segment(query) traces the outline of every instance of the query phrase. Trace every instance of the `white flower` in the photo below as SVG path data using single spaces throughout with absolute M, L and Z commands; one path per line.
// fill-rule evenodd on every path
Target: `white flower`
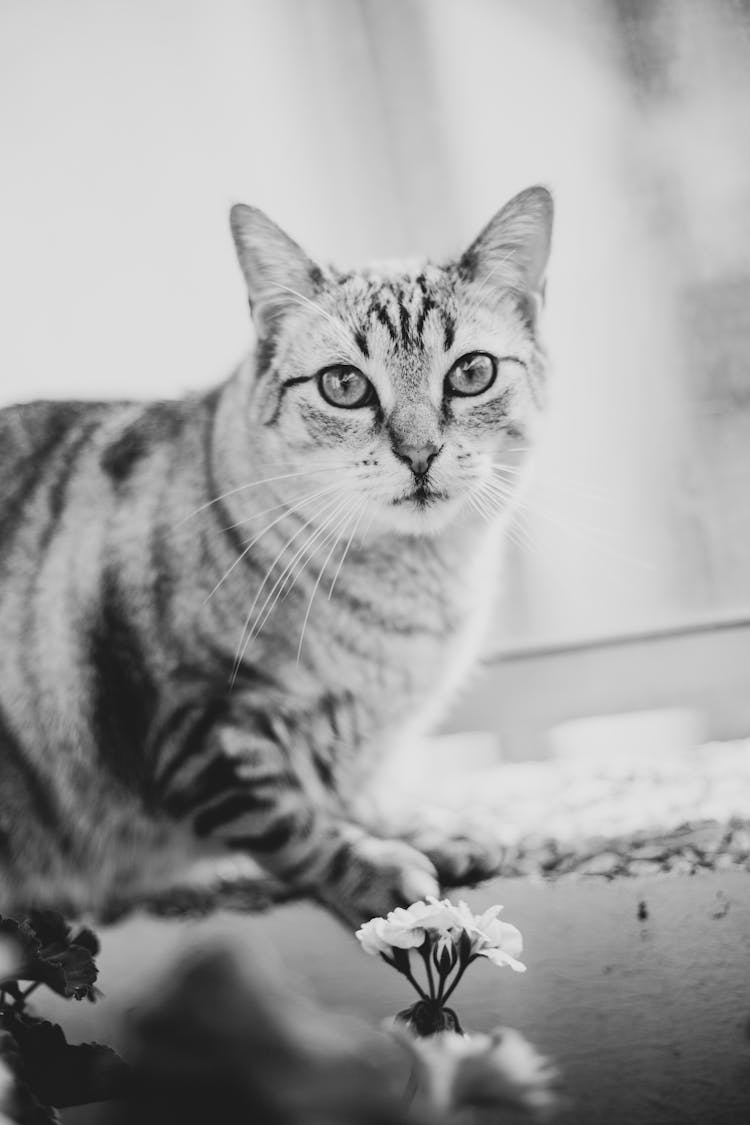
M 508 966 L 518 972 L 524 972 L 527 968 L 518 958 L 523 948 L 523 940 L 520 931 L 513 925 L 500 921 L 497 916 L 503 908 L 497 905 L 490 907 L 481 915 L 474 915 L 466 903 L 462 900 L 457 906 L 452 908 L 457 922 L 471 939 L 471 954 L 485 957 L 498 967 Z
M 384 917 L 372 918 L 355 933 L 366 953 L 384 956 L 394 963 L 394 967 L 405 974 L 417 990 L 421 992 L 400 952 L 418 948 L 425 959 L 430 997 L 449 997 L 469 963 L 481 956 L 500 968 L 507 966 L 518 972 L 525 972 L 525 965 L 518 959 L 523 947 L 522 935 L 516 927 L 497 918 L 502 906 L 493 906 L 476 916 L 464 901 L 454 904 L 447 899 L 441 900 L 430 897 L 404 908 L 397 908 Z M 439 987 L 434 990 L 432 969 L 437 970 Z M 446 982 L 455 967 L 456 975 L 445 989 Z
M 384 918 L 376 917 L 362 925 L 355 935 L 360 942 L 365 952 L 372 955 L 377 955 L 383 953 L 387 955 L 391 952 L 391 945 L 384 939 L 383 930 L 387 924 Z
M 446 941 L 450 942 L 451 932 L 458 928 L 449 901 L 432 900 L 415 902 L 407 908 L 398 908 L 388 914 L 386 918 L 375 918 L 366 923 L 355 933 L 367 953 L 374 954 L 384 953 L 388 955 L 393 948 L 409 949 L 422 946 L 428 934 L 437 936 L 439 949 Z

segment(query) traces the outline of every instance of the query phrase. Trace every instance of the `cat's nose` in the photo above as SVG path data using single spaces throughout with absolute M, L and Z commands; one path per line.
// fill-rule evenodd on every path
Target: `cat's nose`
M 394 451 L 399 458 L 409 464 L 416 477 L 423 477 L 426 473 L 442 448 L 433 443 L 429 442 L 419 446 L 407 444 L 400 444 L 394 447 Z

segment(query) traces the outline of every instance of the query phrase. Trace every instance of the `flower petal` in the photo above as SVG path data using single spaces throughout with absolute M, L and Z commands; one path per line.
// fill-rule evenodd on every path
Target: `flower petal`
M 488 948 L 477 951 L 477 955 L 485 957 L 498 967 L 502 967 L 507 966 L 517 972 L 526 972 L 526 966 L 521 962 L 508 953 L 502 950 L 494 948 Z
M 355 935 L 360 942 L 364 951 L 371 955 L 377 955 L 383 953 L 389 954 L 391 950 L 391 945 L 383 936 L 383 929 L 387 924 L 384 918 L 378 917 L 370 920 L 362 925 Z
M 382 932 L 382 937 L 390 946 L 404 949 L 420 947 L 424 942 L 426 935 L 424 929 L 418 927 L 408 928 L 386 922 Z
M 519 956 L 523 949 L 523 941 L 521 933 L 516 927 L 509 923 L 493 920 L 482 932 L 485 939 L 484 945 L 504 950 L 514 956 Z

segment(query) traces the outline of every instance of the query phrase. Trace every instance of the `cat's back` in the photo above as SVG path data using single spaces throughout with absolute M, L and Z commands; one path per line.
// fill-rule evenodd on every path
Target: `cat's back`
M 160 449 L 169 449 L 196 406 L 183 400 L 168 402 L 33 401 L 0 409 L 0 567 L 20 538 L 24 538 L 33 530 L 50 532 L 63 515 L 77 484 L 90 484 L 92 498 L 114 503 L 125 493 L 128 480 L 136 471 L 148 473 L 148 463 Z
M 45 477 L 81 432 L 90 428 L 91 423 L 100 419 L 107 409 L 106 404 L 81 402 L 32 401 L 0 409 L 0 477 L 2 481 L 0 492 L 0 521 L 8 518 L 36 485 L 41 485 Z
M 64 401 L 36 401 L 6 407 L 0 411 L 0 556 L 7 555 L 21 530 L 28 526 L 29 513 L 37 505 L 47 521 L 54 522 L 63 499 L 62 481 L 70 476 L 79 454 L 106 417 L 118 409 L 118 404 Z

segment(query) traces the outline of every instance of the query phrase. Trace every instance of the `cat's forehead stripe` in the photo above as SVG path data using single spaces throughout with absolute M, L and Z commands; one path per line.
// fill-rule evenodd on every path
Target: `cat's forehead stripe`
M 455 335 L 455 320 L 445 301 L 430 283 L 424 271 L 414 278 L 392 278 L 387 281 L 372 282 L 367 295 L 366 316 L 369 328 L 377 323 L 384 327 L 394 345 L 400 349 L 422 346 L 424 330 L 427 319 L 433 313 L 439 317 L 442 323 L 445 350 L 451 348 Z M 368 354 L 357 339 L 362 354 Z

